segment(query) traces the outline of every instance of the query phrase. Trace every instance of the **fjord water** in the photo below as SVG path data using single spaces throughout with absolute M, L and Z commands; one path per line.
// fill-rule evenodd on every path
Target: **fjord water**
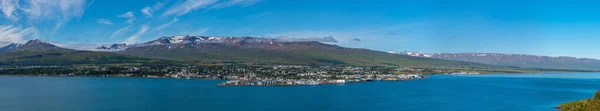
M 564 102 L 582 99 L 591 97 L 596 90 L 600 89 L 600 73 L 558 73 L 554 74 L 504 74 L 459 76 L 455 75 L 435 75 L 423 80 L 392 82 L 374 82 L 339 85 L 276 87 L 221 87 L 214 85 L 223 81 L 211 80 L 199 80 L 136 78 L 65 77 L 0 77 L 0 111 L 107 111 L 117 110 L 138 111 L 163 111 L 167 110 L 180 111 L 234 111 L 247 110 L 254 111 L 277 110 L 300 111 L 329 111 L 333 110 L 340 111 L 390 110 L 427 111 L 480 111 L 484 110 L 523 111 L 549 111 L 556 110 L 552 107 Z

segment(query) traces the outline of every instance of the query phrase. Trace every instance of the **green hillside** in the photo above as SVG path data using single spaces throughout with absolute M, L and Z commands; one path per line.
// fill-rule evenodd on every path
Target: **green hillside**
M 343 65 L 366 66 L 380 66 L 384 65 L 393 66 L 423 68 L 465 69 L 494 70 L 500 70 L 504 71 L 511 70 L 515 68 L 488 65 L 473 63 L 453 61 L 415 57 L 414 57 L 364 49 L 360 49 L 346 48 L 314 42 L 307 43 L 287 43 L 280 47 L 266 46 L 262 44 L 244 44 L 237 46 L 226 45 L 222 44 L 208 44 L 192 46 L 188 45 L 174 45 L 170 46 L 164 45 L 158 45 L 138 47 L 133 47 L 117 53 L 135 56 L 191 62 L 202 63 L 220 63 L 225 62 L 242 63 L 265 64 L 291 64 L 314 65 Z
M 170 41 L 160 41 L 166 43 L 166 45 L 147 45 L 145 44 L 131 47 L 119 52 L 80 51 L 61 48 L 45 42 L 37 40 L 33 40 L 23 45 L 15 45 L 8 47 L 4 47 L 0 53 L 0 65 L 17 65 L 21 66 L 34 65 L 76 65 L 80 64 L 105 65 L 160 65 L 164 66 L 172 65 L 195 64 L 220 64 L 227 63 L 242 64 L 289 65 L 337 65 L 360 66 L 392 66 L 418 68 L 457 69 L 478 70 L 508 72 L 522 72 L 523 69 L 511 67 L 496 66 L 474 63 L 417 57 L 402 55 L 364 49 L 347 48 L 334 45 L 325 44 L 318 42 L 257 42 L 265 39 L 247 38 L 225 38 L 222 42 L 208 43 L 198 43 L 168 44 Z
M 116 54 L 111 52 L 82 51 L 67 49 L 55 46 L 55 45 L 39 40 L 31 40 L 24 44 L 13 44 L 0 48 L 0 65 L 9 66 L 20 66 L 43 65 L 58 65 L 62 66 L 75 65 L 89 64 L 98 65 L 170 65 L 175 64 L 175 62 L 164 60 L 153 59 L 136 57 Z
M 70 65 L 85 64 L 108 65 L 118 65 L 122 64 L 131 65 L 152 65 L 171 64 L 172 62 L 168 61 L 144 58 L 122 55 L 116 54 L 109 52 L 100 52 L 84 51 L 66 50 L 55 52 L 38 52 L 28 51 L 8 52 L 4 52 L 0 53 L 0 65 L 17 65 L 21 66 L 36 65 Z
M 559 108 L 565 111 L 600 111 L 600 89 L 599 91 L 595 93 L 594 97 L 590 98 L 591 99 L 577 101 L 565 103 L 558 106 L 557 108 Z

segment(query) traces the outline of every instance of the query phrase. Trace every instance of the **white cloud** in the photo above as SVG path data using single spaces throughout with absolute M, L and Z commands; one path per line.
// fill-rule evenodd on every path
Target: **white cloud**
M 14 14 L 14 13 L 16 10 L 18 6 L 18 1 L 16 0 L 0 0 L 0 10 L 4 13 L 3 15 L 6 19 L 13 20 L 18 20 L 18 19 Z
M 63 43 L 51 42 L 51 44 L 53 44 L 59 47 L 70 49 L 79 50 L 84 50 L 95 51 L 96 48 L 102 46 L 102 44 L 77 44 L 67 43 Z
M 117 17 L 125 18 L 127 19 L 125 23 L 129 24 L 133 24 L 133 23 L 135 20 L 135 16 L 133 12 L 129 11 L 130 12 L 123 13 L 125 14 L 117 15 Z
M 19 8 L 23 11 L 23 13 L 27 15 L 27 18 L 34 20 L 39 19 L 45 19 L 54 17 L 58 16 L 58 19 L 66 19 L 72 17 L 79 17 L 84 12 L 85 4 L 86 6 L 85 0 L 26 0 L 19 3 L 23 6 Z M 17 1 L 19 0 L 14 0 Z
M 189 13 L 196 10 L 204 8 L 213 9 L 217 9 L 235 6 L 240 6 L 244 7 L 251 6 L 262 0 L 225 0 L 221 1 L 217 0 L 186 0 L 181 2 L 176 3 L 173 5 L 162 14 L 163 17 L 175 15 L 176 16 L 181 16 Z
M 12 44 L 12 42 L 4 41 L 0 41 L 0 47 L 2 47 Z
M 131 36 L 124 41 L 123 42 L 123 43 L 128 44 L 133 44 L 137 43 L 137 41 L 142 35 L 146 33 L 146 32 L 149 28 L 149 26 L 147 25 L 142 25 L 140 30 L 135 34 Z
M 98 18 L 97 23 L 110 25 L 115 23 L 112 22 L 112 21 L 104 19 L 99 19 Z
M 0 46 L 8 45 L 6 44 L 9 43 L 23 43 L 25 42 L 24 37 L 27 35 L 34 33 L 35 29 L 31 27 L 23 29 L 23 28 L 17 26 L 9 25 L 3 25 L 1 26 L 0 27 Z
M 125 27 L 124 27 L 115 31 L 110 37 L 111 38 L 112 38 L 130 29 L 132 26 L 135 20 L 135 17 L 134 12 L 128 11 L 130 12 L 127 12 L 123 14 L 117 15 L 117 17 L 128 19 L 124 22 L 130 25 Z
M 153 10 L 149 7 L 144 7 L 146 8 L 141 9 L 141 12 L 147 16 L 148 17 L 152 17 L 153 16 L 151 12 Z
M 245 7 L 253 5 L 261 1 L 262 0 L 184 0 L 186 1 L 181 1 L 176 3 L 163 12 L 161 16 L 163 17 L 176 15 L 174 16 L 181 16 L 189 13 L 196 10 L 204 8 L 209 9 L 217 9 L 230 7 L 235 6 L 240 6 Z
M 184 15 L 190 12 L 201 8 L 205 8 L 210 6 L 210 5 L 215 3 L 219 0 L 185 0 L 187 1 L 176 3 L 178 4 L 173 5 L 162 14 L 162 16 L 169 16 L 173 15 L 180 16 Z
M 245 7 L 253 5 L 256 3 L 262 1 L 260 0 L 229 0 L 231 1 L 221 2 L 213 5 L 208 9 L 217 9 L 229 7 L 233 6 L 240 5 L 243 7 Z
M 131 29 L 131 24 L 130 26 L 124 27 L 112 33 L 114 34 L 110 35 L 110 38 L 112 38 L 120 34 L 120 33 L 124 33 L 122 32 L 129 30 L 130 27 Z
M 152 6 L 148 6 L 143 8 L 142 10 L 141 8 L 141 12 L 147 17 L 152 17 L 153 15 L 152 13 L 156 11 L 161 9 L 162 8 L 164 4 L 159 2 L 158 2 Z
M 156 30 L 161 30 L 174 23 L 180 20 L 176 18 L 173 19 L 173 20 L 167 23 L 161 25 L 156 28 Z
M 14 22 L 17 23 L 27 23 L 27 25 L 34 26 L 46 23 L 56 23 L 55 26 L 45 27 L 49 29 L 42 28 L 42 30 L 48 30 L 49 34 L 33 34 L 36 35 L 42 35 L 51 36 L 59 29 L 65 24 L 69 22 L 73 18 L 81 17 L 85 11 L 86 5 L 86 0 L 0 0 L 0 8 L 2 12 L 2 16 L 6 19 L 16 21 L 26 21 L 24 22 Z
M 181 16 L 189 13 L 196 10 L 204 8 L 211 9 L 217 9 L 235 6 L 240 6 L 245 7 L 250 6 L 262 0 L 221 0 L 223 1 L 217 0 L 187 0 L 180 2 L 176 3 L 173 5 L 162 14 L 163 17 L 175 15 L 176 16 Z
M 130 26 L 125 27 L 117 30 L 110 36 L 112 38 L 121 33 L 131 28 L 131 24 Z
M 132 18 L 136 17 L 133 15 L 134 13 L 130 11 L 131 12 L 127 12 L 123 14 L 117 16 L 117 17 L 128 18 Z

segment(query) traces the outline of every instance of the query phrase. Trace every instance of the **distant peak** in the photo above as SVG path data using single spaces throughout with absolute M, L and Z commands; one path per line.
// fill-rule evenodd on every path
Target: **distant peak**
M 110 51 L 116 51 L 123 50 L 129 47 L 129 45 L 125 44 L 113 44 L 108 47 L 106 46 L 101 46 L 95 49 L 101 50 Z
M 246 37 L 248 36 L 239 37 L 235 37 L 217 36 L 173 36 L 169 37 L 163 37 L 159 38 L 159 39 L 144 43 L 145 44 L 161 45 L 182 44 L 193 44 L 214 43 L 238 43 L 242 42 L 246 43 L 253 42 L 258 43 L 263 42 L 267 42 L 272 43 L 279 42 L 278 40 L 270 38 Z
M 33 40 L 30 40 L 24 44 L 13 44 L 0 48 L 0 52 L 8 52 L 25 51 L 54 51 L 65 50 L 65 49 L 58 47 L 50 43 L 37 39 Z
M 35 40 L 30 40 L 25 44 L 48 44 L 48 43 L 38 39 L 33 39 Z
M 434 54 L 425 53 L 421 52 L 413 52 L 409 51 L 395 52 L 391 52 L 393 51 L 387 53 L 397 54 L 406 55 L 420 57 L 432 57 Z
M 24 44 L 12 43 L 11 44 L 4 46 L 7 47 L 14 47 L 23 45 Z
M 146 43 L 155 44 L 175 44 L 202 43 L 234 43 L 243 42 L 247 43 L 252 42 L 257 43 L 261 43 L 265 42 L 270 43 L 281 43 L 298 42 L 307 43 L 324 42 L 328 42 L 335 43 L 338 41 L 333 38 L 334 37 L 315 38 L 285 38 L 287 37 L 279 38 L 258 37 L 244 36 L 198 36 L 180 35 L 178 36 L 162 37 L 156 40 L 148 42 Z
M 42 42 L 42 41 L 38 39 L 33 39 L 35 40 L 30 40 L 27 42 Z

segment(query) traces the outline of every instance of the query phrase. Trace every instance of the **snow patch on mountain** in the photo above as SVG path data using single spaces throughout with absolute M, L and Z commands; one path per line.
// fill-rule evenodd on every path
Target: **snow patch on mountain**
M 529 55 L 523 54 L 514 54 L 492 53 L 434 53 L 412 52 L 411 51 L 395 52 L 391 51 L 387 53 L 406 55 L 418 57 L 433 58 L 449 60 L 455 60 L 471 62 L 477 62 L 477 60 L 487 60 L 485 61 L 497 60 L 510 59 L 519 60 L 519 62 L 530 61 L 538 62 L 539 61 L 571 61 L 590 60 L 597 61 L 597 59 L 584 58 L 580 58 L 565 56 L 550 57 L 550 56 Z M 480 63 L 484 63 L 486 62 L 482 62 Z
M 169 42 L 175 44 L 182 43 L 184 41 L 185 37 L 186 36 L 174 36 L 170 38 L 169 37 Z
M 426 57 L 428 58 L 433 56 L 434 55 L 436 54 L 432 54 L 420 52 L 411 52 L 407 51 L 399 52 L 394 52 L 392 51 L 387 53 L 398 54 L 407 55 L 411 56 L 422 57 Z
M 25 44 L 21 44 L 14 43 L 10 44 L 6 46 L 0 48 L 0 52 L 6 52 L 12 50 L 16 50 L 20 47 L 24 45 Z
M 110 46 L 109 47 L 103 46 L 96 48 L 96 51 L 121 51 L 126 49 L 132 45 L 122 44 L 114 44 Z

